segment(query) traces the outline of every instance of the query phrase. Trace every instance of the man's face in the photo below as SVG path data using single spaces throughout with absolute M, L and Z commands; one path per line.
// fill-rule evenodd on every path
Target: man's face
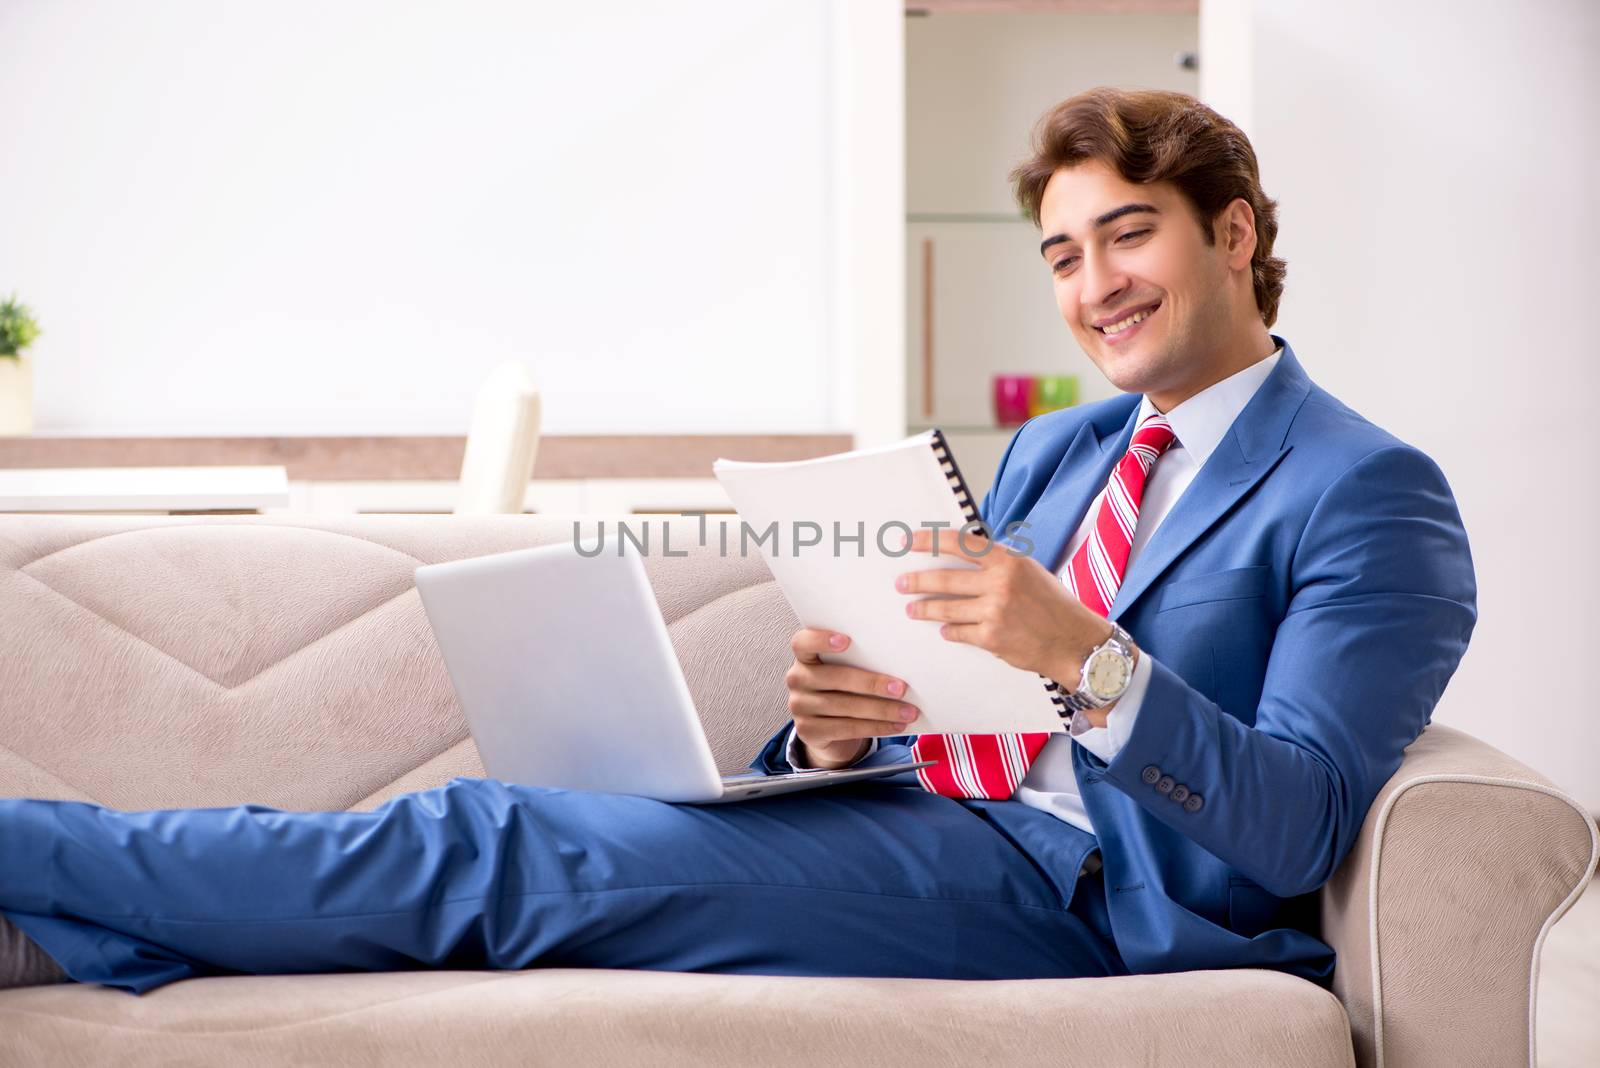
M 1086 356 L 1122 391 L 1167 396 L 1189 396 L 1193 384 L 1207 381 L 1216 362 L 1230 358 L 1225 350 L 1229 329 L 1229 271 L 1223 242 L 1208 246 L 1194 212 L 1174 185 L 1164 182 L 1141 185 L 1129 183 L 1103 162 L 1091 161 L 1055 172 L 1045 188 L 1040 209 L 1044 261 L 1051 274 L 1058 307 Z M 1130 326 L 1129 316 L 1144 316 Z

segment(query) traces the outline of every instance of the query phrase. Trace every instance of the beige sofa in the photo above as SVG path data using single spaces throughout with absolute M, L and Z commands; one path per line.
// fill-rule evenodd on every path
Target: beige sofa
M 1465 734 L 1437 725 L 1426 732 L 1372 809 L 1355 850 L 1323 895 L 1322 935 L 1339 953 L 1334 993 L 1278 972 L 1240 971 L 1072 980 L 958 981 L 730 976 L 570 969 L 210 978 L 179 982 L 142 997 L 73 983 L 0 992 L 0 1064 L 544 1064 L 691 1065 L 716 1064 L 1119 1065 L 1507 1065 L 1531 1063 L 1539 951 L 1546 933 L 1591 875 L 1597 846 L 1593 821 L 1538 774 Z M 481 769 L 412 583 L 416 565 L 570 539 L 573 521 L 560 517 L 45 517 L 0 517 L 0 795 L 85 799 L 131 809 L 252 802 L 294 809 L 359 809 Z M 694 548 L 695 520 L 674 519 L 673 546 L 688 557 L 649 556 L 646 564 L 722 769 L 740 771 L 786 715 L 782 680 L 795 621 L 761 560 Z

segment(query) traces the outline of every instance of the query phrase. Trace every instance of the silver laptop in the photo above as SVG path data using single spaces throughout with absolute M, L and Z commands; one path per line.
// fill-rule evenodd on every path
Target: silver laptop
M 728 802 L 877 778 L 924 766 L 930 761 L 773 775 L 720 776 L 639 555 L 623 542 L 607 541 L 598 555 L 586 556 L 567 543 L 418 567 L 414 579 L 488 776 L 518 784 L 641 795 L 669 802 Z

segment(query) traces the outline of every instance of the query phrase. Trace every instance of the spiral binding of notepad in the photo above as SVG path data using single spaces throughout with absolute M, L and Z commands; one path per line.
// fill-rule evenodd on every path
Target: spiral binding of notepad
M 992 540 L 992 535 L 982 517 L 945 437 L 940 429 L 933 427 L 933 450 L 962 510 L 966 522 L 975 526 Z M 1073 717 L 1073 711 L 1067 704 L 1066 699 L 1059 684 L 1041 675 L 1041 679 L 1060 718 L 1069 722 Z

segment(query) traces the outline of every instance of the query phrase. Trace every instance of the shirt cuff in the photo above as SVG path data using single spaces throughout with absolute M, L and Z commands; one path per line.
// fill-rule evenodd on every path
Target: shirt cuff
M 785 756 L 788 763 L 796 772 L 830 770 L 802 765 L 798 761 L 798 740 L 795 727 L 791 725 L 785 749 Z M 869 740 L 869 746 L 859 759 L 846 767 L 853 766 L 868 758 L 877 751 L 879 743 L 878 738 L 872 736 Z
M 1140 649 L 1128 688 L 1108 713 L 1106 727 L 1093 727 L 1082 710 L 1075 712 L 1070 728 L 1070 733 L 1074 740 L 1109 765 L 1130 738 L 1152 674 L 1152 658 L 1147 651 Z

